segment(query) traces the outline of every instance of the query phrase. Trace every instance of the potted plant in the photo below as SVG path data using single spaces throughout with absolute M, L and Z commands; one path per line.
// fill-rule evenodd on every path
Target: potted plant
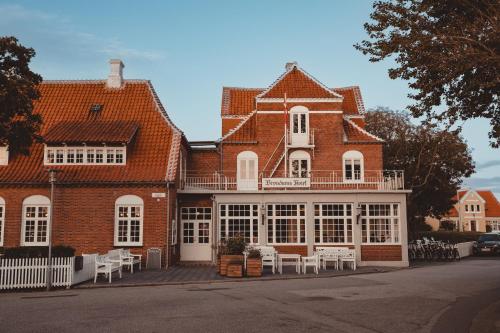
M 250 277 L 258 277 L 262 276 L 262 257 L 261 252 L 257 249 L 253 248 L 249 250 L 247 257 L 246 271 L 246 275 Z
M 244 238 L 245 237 L 237 236 L 236 237 L 228 239 L 225 243 L 223 251 L 221 254 L 220 267 L 220 275 L 224 276 L 227 275 L 227 268 L 230 263 L 234 265 L 239 263 L 242 267 L 244 260 L 243 252 L 245 251 L 247 244 Z

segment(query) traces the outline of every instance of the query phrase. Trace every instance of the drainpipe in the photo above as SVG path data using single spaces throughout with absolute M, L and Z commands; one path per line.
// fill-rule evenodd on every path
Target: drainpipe
M 166 230 L 167 230 L 166 234 L 167 240 L 166 238 L 167 249 L 165 259 L 165 270 L 167 270 L 169 265 L 169 261 L 170 249 L 171 246 L 170 241 L 170 233 L 168 232 L 171 232 L 170 228 L 171 224 L 170 203 L 170 182 L 167 182 L 167 221 Z

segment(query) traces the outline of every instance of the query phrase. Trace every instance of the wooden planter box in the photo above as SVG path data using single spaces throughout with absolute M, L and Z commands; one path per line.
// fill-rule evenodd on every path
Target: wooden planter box
M 217 261 L 216 265 L 217 273 L 220 274 L 221 260 L 221 258 L 219 257 L 217 257 Z
M 226 277 L 228 269 L 228 265 L 231 263 L 238 263 L 242 266 L 244 259 L 243 255 L 222 255 L 221 257 L 220 266 L 220 270 L 219 274 Z
M 246 275 L 250 277 L 261 277 L 262 275 L 262 260 L 259 258 L 248 258 L 247 261 L 247 266 Z
M 243 275 L 243 267 L 241 263 L 230 263 L 227 267 L 227 276 L 230 277 L 242 277 Z

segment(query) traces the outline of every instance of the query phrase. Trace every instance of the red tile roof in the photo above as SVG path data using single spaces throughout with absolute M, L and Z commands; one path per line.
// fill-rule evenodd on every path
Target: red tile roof
M 485 217 L 500 217 L 500 203 L 492 192 L 488 190 L 479 190 L 475 191 L 485 202 Z M 447 214 L 447 216 L 452 217 L 458 217 L 458 212 L 454 206 Z M 458 193 L 461 200 L 465 194 L 468 193 L 468 190 L 463 190 Z M 457 202 L 457 194 L 452 199 Z
M 222 116 L 229 115 L 247 115 L 255 109 L 255 97 L 265 89 L 261 88 L 245 88 L 223 87 L 221 112 Z
M 256 112 L 253 112 L 250 114 L 238 124 L 235 128 L 231 130 L 219 140 L 225 143 L 251 143 L 256 142 L 256 131 L 257 121 L 256 123 L 257 116 Z
M 61 143 L 72 144 L 78 143 L 95 144 L 113 144 L 130 143 L 139 128 L 138 122 L 130 121 L 123 121 L 119 120 L 111 121 L 87 120 L 81 121 L 63 121 L 57 123 L 49 129 L 44 137 L 46 143 L 63 144 Z
M 382 143 L 383 140 L 369 133 L 362 128 L 353 121 L 345 118 L 343 122 L 345 138 L 345 142 L 350 143 Z
M 361 94 L 360 88 L 357 86 L 350 86 L 352 87 L 334 88 L 331 89 L 343 96 L 342 109 L 345 115 L 346 114 L 354 115 L 359 114 L 364 114 L 364 106 Z
M 170 120 L 149 81 L 126 80 L 124 86 L 118 89 L 108 89 L 104 81 L 48 81 L 40 85 L 41 98 L 35 102 L 35 112 L 42 115 L 44 123 L 41 130 L 42 137 L 55 125 L 62 122 L 88 121 L 88 115 L 91 104 L 103 104 L 97 120 L 109 122 L 120 121 L 137 123 L 138 128 L 133 145 L 128 148 L 126 166 L 88 166 L 84 165 L 72 166 L 58 166 L 62 171 L 58 176 L 58 181 L 79 183 L 100 182 L 156 182 L 171 181 L 175 180 L 177 160 L 182 133 Z M 31 156 L 11 156 L 8 165 L 0 167 L 0 183 L 47 183 L 47 172 L 43 160 L 44 144 L 34 144 L 31 148 Z

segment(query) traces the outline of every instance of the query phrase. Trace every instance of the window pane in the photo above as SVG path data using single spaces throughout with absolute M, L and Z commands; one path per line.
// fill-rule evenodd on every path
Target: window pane
M 294 114 L 292 115 L 293 123 L 293 133 L 299 133 L 299 123 L 298 125 L 299 119 L 298 114 Z
M 75 150 L 73 149 L 68 149 L 67 152 L 67 163 L 74 163 L 75 161 Z
M 77 149 L 76 152 L 76 163 L 80 164 L 84 162 L 84 150 L 82 149 Z
M 301 122 L 301 133 L 305 134 L 306 132 L 306 114 L 300 114 Z
M 114 150 L 115 149 L 107 149 L 106 159 L 106 163 L 111 164 L 112 164 L 115 162 L 114 155 L 115 157 Z

